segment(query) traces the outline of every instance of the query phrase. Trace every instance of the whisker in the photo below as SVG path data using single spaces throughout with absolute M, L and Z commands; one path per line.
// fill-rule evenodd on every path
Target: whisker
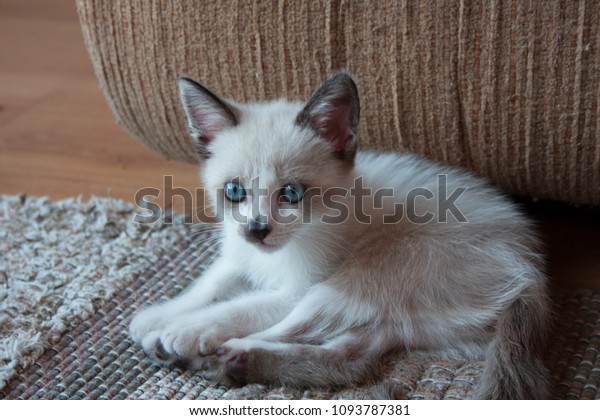
M 217 254 L 218 247 L 214 246 L 214 245 L 218 244 L 218 239 L 214 238 L 212 240 L 194 243 L 189 245 L 186 249 L 181 252 L 181 255 L 188 253 L 197 251 L 201 250 L 200 254 L 198 255 L 198 259 L 202 259 L 209 253 L 213 252 Z M 203 244 L 203 248 L 197 248 L 195 247 L 201 243 Z

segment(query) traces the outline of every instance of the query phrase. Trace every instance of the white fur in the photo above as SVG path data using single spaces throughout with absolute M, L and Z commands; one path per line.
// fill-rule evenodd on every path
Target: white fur
M 300 220 L 288 225 L 274 222 L 272 216 L 278 205 L 262 198 L 258 208 L 268 216 L 272 230 L 261 246 L 245 238 L 246 225 L 233 220 L 232 211 L 237 206 L 241 215 L 252 216 L 252 196 L 240 204 L 227 204 L 221 229 L 220 256 L 187 292 L 168 303 L 142 311 L 131 323 L 131 335 L 154 357 L 159 341 L 169 357 L 160 357 L 167 362 L 185 358 L 198 368 L 221 347 L 219 362 L 223 369 L 240 354 L 257 353 L 252 360 L 260 366 L 261 353 L 289 360 L 279 365 L 281 382 L 294 385 L 345 383 L 363 379 L 363 373 L 378 356 L 394 348 L 417 349 L 471 357 L 482 357 L 489 345 L 497 319 L 524 290 L 537 285 L 543 300 L 544 280 L 537 266 L 541 260 L 535 249 L 537 242 L 528 222 L 498 191 L 470 173 L 433 163 L 409 154 L 358 152 L 353 164 L 332 155 L 332 146 L 311 129 L 297 124 L 296 119 L 304 104 L 279 101 L 263 104 L 235 105 L 239 123 L 223 128 L 207 148 L 211 156 L 203 165 L 202 178 L 212 204 L 218 201 L 217 189 L 237 178 L 248 190 L 256 177 L 261 187 L 273 193 L 289 182 L 300 182 L 308 187 L 352 189 L 355 179 L 362 176 L 364 188 L 393 188 L 393 197 L 385 198 L 383 208 L 376 208 L 372 199 L 365 200 L 363 208 L 372 221 L 364 224 L 354 217 L 354 196 L 336 197 L 336 201 L 345 203 L 351 216 L 343 223 L 327 224 L 320 221 L 324 214 L 334 215 L 338 212 L 323 207 L 322 197 L 315 197 L 311 223 L 302 223 L 302 210 L 285 210 L 286 215 L 295 214 Z M 417 225 L 406 217 L 394 224 L 383 224 L 383 216 L 401 204 L 407 207 L 407 199 L 414 188 L 426 188 L 438 195 L 439 175 L 446 175 L 448 196 L 458 188 L 468 188 L 456 203 L 466 220 L 461 222 L 450 214 L 445 222 L 440 222 L 438 198 L 417 200 L 414 210 L 417 215 L 432 214 L 435 221 Z M 324 354 L 338 361 L 355 351 L 355 359 L 366 361 L 353 372 L 321 373 L 317 368 L 310 378 L 302 379 L 301 368 L 285 368 L 314 351 L 313 367 Z M 256 379 L 270 381 L 269 373 L 257 373 Z M 328 104 L 317 104 L 314 110 L 329 109 Z

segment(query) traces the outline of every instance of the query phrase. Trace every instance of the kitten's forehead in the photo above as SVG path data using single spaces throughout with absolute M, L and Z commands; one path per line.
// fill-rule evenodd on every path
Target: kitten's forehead
M 293 180 L 305 176 L 314 171 L 321 161 L 330 161 L 327 145 L 321 142 L 310 141 L 315 136 L 296 124 L 296 117 L 303 104 L 284 101 L 277 101 L 269 103 L 244 105 L 238 126 L 220 136 L 211 145 L 210 150 L 213 156 L 207 163 L 209 172 L 216 171 L 228 177 L 238 177 L 248 180 L 259 177 L 260 184 L 275 183 L 281 179 Z

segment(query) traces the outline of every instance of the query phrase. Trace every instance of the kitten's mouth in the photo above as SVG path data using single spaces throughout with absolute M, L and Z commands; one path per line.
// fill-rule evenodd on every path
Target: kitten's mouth
M 282 234 L 282 232 L 274 231 L 272 227 L 264 226 L 265 227 L 254 228 L 244 227 L 240 229 L 240 233 L 244 238 L 245 240 L 254 245 L 259 249 L 266 252 L 272 252 L 282 248 L 287 242 L 289 238 L 287 234 Z
M 260 249 L 267 250 L 267 251 L 276 249 L 278 246 L 274 244 L 272 244 L 262 241 L 258 242 L 255 242 L 255 243 Z
M 276 251 L 280 249 L 282 245 L 278 243 L 276 244 L 263 241 L 256 241 L 248 240 L 253 244 L 260 250 L 266 253 L 271 253 Z
M 245 239 L 260 249 L 267 252 L 271 252 L 281 248 L 282 244 L 279 242 L 272 242 L 267 239 L 258 239 L 252 236 L 245 235 Z

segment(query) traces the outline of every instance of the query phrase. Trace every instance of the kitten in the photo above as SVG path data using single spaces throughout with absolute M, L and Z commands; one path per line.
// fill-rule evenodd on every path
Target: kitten
M 202 180 L 213 206 L 223 203 L 219 257 L 185 293 L 166 303 L 144 310 L 133 319 L 129 332 L 150 356 L 163 364 L 182 364 L 215 372 L 238 383 L 257 382 L 297 387 L 327 387 L 359 383 L 374 378 L 381 355 L 396 349 L 426 351 L 453 357 L 486 357 L 484 375 L 475 394 L 475 398 L 545 398 L 549 396 L 548 374 L 537 354 L 548 328 L 549 304 L 538 243 L 529 222 L 505 197 L 476 176 L 407 154 L 357 151 L 359 104 L 358 91 L 350 75 L 339 71 L 323 84 L 306 104 L 282 100 L 258 104 L 241 104 L 224 100 L 190 79 L 179 80 L 180 95 L 197 151 L 203 157 Z

